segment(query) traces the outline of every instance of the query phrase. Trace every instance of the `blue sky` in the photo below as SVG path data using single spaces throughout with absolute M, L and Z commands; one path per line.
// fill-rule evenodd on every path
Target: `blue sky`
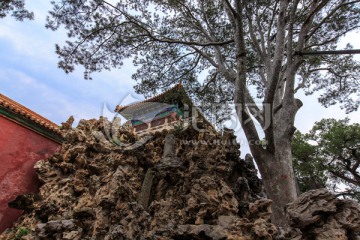
M 127 104 L 137 99 L 142 100 L 142 96 L 136 95 L 133 89 L 135 82 L 130 78 L 135 69 L 129 61 L 120 69 L 93 74 L 93 80 L 88 81 L 83 79 L 83 70 L 79 66 L 74 73 L 67 74 L 57 67 L 58 58 L 55 52 L 55 43 L 63 43 L 66 38 L 66 32 L 61 30 L 54 32 L 44 28 L 47 11 L 51 8 L 49 1 L 41 1 L 29 0 L 26 7 L 35 12 L 35 20 L 19 22 L 10 17 L 0 20 L 0 92 L 58 124 L 66 120 L 70 115 L 74 115 L 77 122 L 81 119 L 97 118 L 101 115 L 113 116 L 111 112 L 118 103 Z M 340 119 L 346 116 L 345 112 L 336 105 L 326 109 L 317 102 L 316 96 L 304 96 L 301 92 L 298 97 L 303 101 L 304 105 L 297 114 L 296 126 L 300 131 L 305 132 L 311 128 L 315 121 L 331 117 Z M 350 34 L 342 43 L 344 47 L 347 42 L 351 42 L 355 48 L 360 48 L 359 33 Z M 360 112 L 348 114 L 352 122 L 360 122 Z M 239 131 L 239 140 L 245 140 Z
M 51 120 L 58 124 L 67 119 L 72 114 L 76 119 L 97 117 L 103 114 L 104 103 L 111 111 L 125 97 L 132 93 L 136 100 L 143 97 L 135 94 L 133 88 L 134 83 L 131 79 L 131 74 L 135 71 L 130 62 L 126 62 L 121 70 L 106 71 L 93 75 L 94 79 L 89 81 L 83 79 L 83 69 L 79 68 L 73 73 L 67 74 L 57 67 L 58 58 L 55 52 L 55 43 L 62 43 L 66 38 L 65 30 L 53 32 L 44 27 L 47 10 L 51 9 L 50 4 L 45 1 L 27 1 L 27 8 L 35 12 L 35 20 L 19 22 L 10 17 L 0 20 L 0 92 Z

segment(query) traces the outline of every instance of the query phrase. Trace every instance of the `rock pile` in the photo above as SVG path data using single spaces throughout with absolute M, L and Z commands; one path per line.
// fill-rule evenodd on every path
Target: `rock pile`
M 312 190 L 303 194 L 295 201 L 287 206 L 287 216 L 290 226 L 293 227 L 292 239 L 297 240 L 348 240 L 356 240 L 360 239 L 360 206 L 357 202 L 349 200 L 339 199 L 336 196 L 325 189 L 318 189 L 316 190 Z
M 251 160 L 241 160 L 239 149 L 235 135 L 230 131 L 220 134 L 213 131 L 196 131 L 190 127 L 186 129 L 176 129 L 171 132 L 165 131 L 140 138 L 132 134 L 128 125 L 121 126 L 118 121 L 109 122 L 105 117 L 98 120 L 81 120 L 76 128 L 71 127 L 71 120 L 63 125 L 63 136 L 66 141 L 63 145 L 61 151 L 46 160 L 39 161 L 35 166 L 40 180 L 43 184 L 38 195 L 26 195 L 20 196 L 10 204 L 13 208 L 23 209 L 25 213 L 12 229 L 5 231 L 0 237 L 2 239 L 87 239 L 235 239 L 274 239 L 278 234 L 278 229 L 269 221 L 271 200 L 262 198 L 262 186 Z

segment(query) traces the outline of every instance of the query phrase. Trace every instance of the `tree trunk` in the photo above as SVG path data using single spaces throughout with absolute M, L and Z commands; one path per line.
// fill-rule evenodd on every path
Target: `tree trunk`
M 293 202 L 297 198 L 296 183 L 292 164 L 291 145 L 289 140 L 287 144 L 284 140 L 275 145 L 275 154 L 270 154 L 264 159 L 260 159 L 260 161 L 256 161 L 258 165 L 263 181 L 263 183 L 267 196 L 273 201 L 272 208 L 272 223 L 280 227 L 288 227 L 285 217 L 285 212 L 284 212 L 286 204 Z
M 264 99 L 264 111 L 266 110 L 265 105 L 271 105 L 270 114 L 264 114 L 264 120 L 271 120 L 270 126 L 263 126 L 265 133 L 265 137 L 268 142 L 267 149 L 255 144 L 250 144 L 250 148 L 253 156 L 259 168 L 268 197 L 273 200 L 272 209 L 272 222 L 280 227 L 287 227 L 284 208 L 289 203 L 296 199 L 296 184 L 292 166 L 291 141 L 294 130 L 294 119 L 298 107 L 294 98 L 294 94 L 293 87 L 297 64 L 289 66 L 286 75 L 286 85 L 283 84 L 284 79 L 280 78 L 284 55 L 285 33 L 287 1 L 281 1 L 279 18 L 278 23 L 279 27 L 277 32 L 275 54 L 268 69 L 268 84 Z M 235 3 L 235 10 L 238 15 L 234 17 L 235 29 L 234 40 L 236 48 L 236 72 L 234 96 L 234 101 L 237 114 L 249 144 L 261 140 L 250 113 L 251 103 L 246 101 L 247 81 L 247 54 L 244 33 L 245 25 L 243 22 L 244 1 L 237 0 Z M 277 93 L 280 100 L 276 100 Z M 285 85 L 287 91 L 283 92 Z

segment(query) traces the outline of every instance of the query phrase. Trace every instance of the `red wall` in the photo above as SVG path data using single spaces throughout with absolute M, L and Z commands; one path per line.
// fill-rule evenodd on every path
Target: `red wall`
M 12 226 L 12 223 L 18 219 L 22 212 L 19 210 L 8 208 L 8 202 L 14 199 L 17 195 L 34 192 L 38 192 L 39 183 L 35 171 L 33 167 L 35 162 L 39 160 L 44 159 L 60 148 L 60 144 L 52 141 L 1 116 L 0 117 L 0 233 L 7 228 Z

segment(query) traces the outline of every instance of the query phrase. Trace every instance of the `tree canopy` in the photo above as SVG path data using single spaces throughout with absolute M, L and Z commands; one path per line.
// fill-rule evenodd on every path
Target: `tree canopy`
M 359 27 L 359 10 L 358 1 L 308 1 L 289 1 L 285 3 L 279 0 L 267 1 L 207 1 L 203 0 L 193 1 L 176 0 L 170 1 L 149 1 L 123 0 L 118 2 L 97 0 L 68 1 L 64 0 L 55 2 L 46 26 L 54 30 L 63 25 L 68 31 L 70 41 L 63 47 L 57 46 L 57 53 L 62 57 L 59 66 L 67 72 L 72 71 L 76 65 L 82 65 L 86 68 L 85 79 L 92 72 L 121 66 L 125 58 L 132 58 L 135 65 L 140 67 L 132 77 L 138 82 L 137 91 L 146 95 L 153 94 L 159 89 L 164 89 L 181 80 L 201 99 L 209 97 L 212 103 L 217 102 L 221 103 L 232 102 L 232 91 L 234 84 L 236 64 L 235 29 L 235 18 L 242 15 L 246 56 L 246 65 L 247 83 L 254 86 L 260 99 L 264 97 L 271 73 L 265 71 L 272 68 L 273 58 L 280 45 L 284 54 L 278 70 L 283 74 L 290 60 L 297 52 L 309 50 L 334 50 L 339 39 L 347 33 Z M 325 90 L 319 100 L 326 106 L 340 102 L 349 111 L 356 110 L 360 102 L 348 96 L 356 93 L 356 88 L 359 83 L 359 65 L 355 63 L 351 56 L 313 56 L 302 59 L 301 65 L 297 71 L 299 78 L 295 91 L 303 88 L 309 94 L 319 90 Z M 236 8 L 235 2 L 242 2 L 241 14 Z M 208 75 L 203 82 L 197 80 L 204 74 Z M 278 22 L 280 14 L 284 14 L 284 22 Z M 281 43 L 275 39 L 283 34 Z
M 67 72 L 72 72 L 77 64 L 85 67 L 85 78 L 90 78 L 90 74 L 103 69 L 118 68 L 122 66 L 124 59 L 131 59 L 138 68 L 133 77 L 137 82 L 136 91 L 148 96 L 165 89 L 182 80 L 185 88 L 205 112 L 215 111 L 221 120 L 226 117 L 230 103 L 235 104 L 236 112 L 248 142 L 260 142 L 259 134 L 264 133 L 267 144 L 265 148 L 261 145 L 251 144 L 250 148 L 263 178 L 266 191 L 270 198 L 274 200 L 273 211 L 273 221 L 284 227 L 284 206 L 296 198 L 296 192 L 291 153 L 291 140 L 295 131 L 294 120 L 297 112 L 302 105 L 301 101 L 295 98 L 295 93 L 301 89 L 310 94 L 316 91 L 321 91 L 320 102 L 326 106 L 338 103 L 349 112 L 356 110 L 360 103 L 360 94 L 358 90 L 360 66 L 350 55 L 320 55 L 304 56 L 305 51 L 332 50 L 336 49 L 340 38 L 350 32 L 359 28 L 360 0 L 255 0 L 218 0 L 214 1 L 200 0 L 120 0 L 116 1 L 96 0 L 82 0 L 76 1 L 61 0 L 54 2 L 47 21 L 47 27 L 54 30 L 64 26 L 67 31 L 69 39 L 64 46 L 56 45 L 56 51 L 60 58 L 59 66 Z M 255 127 L 256 123 L 262 128 L 261 132 Z
M 305 134 L 298 132 L 295 135 L 293 143 L 294 168 L 300 181 L 300 187 L 305 191 L 315 188 L 325 187 L 326 185 L 333 190 L 338 192 L 339 195 L 352 197 L 360 200 L 360 123 L 349 124 L 349 119 L 338 120 L 332 119 L 323 119 L 315 124 L 309 133 Z M 345 188 L 339 184 L 346 184 Z
M 29 12 L 25 7 L 25 0 L 1 0 L 0 3 L 0 18 L 3 18 L 9 15 L 9 14 L 17 20 L 22 21 L 26 19 L 32 20 L 34 18 L 34 14 L 33 12 Z
M 296 177 L 298 182 L 300 193 L 303 193 L 310 190 L 314 189 L 325 188 L 328 180 L 327 174 L 325 172 L 325 168 L 323 165 L 322 159 L 318 157 L 317 152 L 317 146 L 309 143 L 309 139 L 304 135 L 297 131 L 294 135 L 292 143 L 292 150 L 294 163 L 294 168 Z

